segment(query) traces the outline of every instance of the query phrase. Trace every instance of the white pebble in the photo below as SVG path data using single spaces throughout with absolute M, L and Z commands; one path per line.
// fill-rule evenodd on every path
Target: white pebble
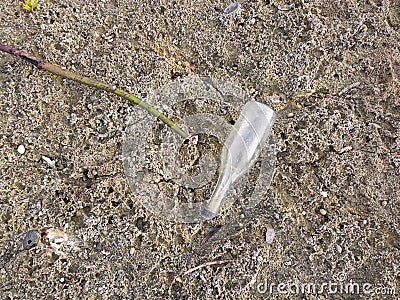
M 324 209 L 320 209 L 320 213 L 323 215 L 326 215 L 327 213 L 328 212 Z
M 328 192 L 324 191 L 321 191 L 321 196 L 325 198 L 328 196 Z
M 336 245 L 336 250 L 338 253 L 342 253 L 342 247 L 340 245 Z
M 287 114 L 288 119 L 289 118 L 292 118 L 294 115 L 295 114 L 291 112 Z
M 19 145 L 17 149 L 18 153 L 23 154 L 24 154 L 26 150 L 24 146 L 25 145 Z
M 269 245 L 270 244 L 274 241 L 275 233 L 274 229 L 270 228 L 269 228 L 266 233 L 266 241 Z

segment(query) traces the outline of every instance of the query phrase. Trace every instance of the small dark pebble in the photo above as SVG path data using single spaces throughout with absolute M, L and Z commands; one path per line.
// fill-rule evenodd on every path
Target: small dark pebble
M 40 236 L 39 232 L 35 230 L 29 230 L 26 234 L 24 238 L 22 243 L 25 250 L 28 250 L 36 246 L 39 240 Z
M 103 247 L 101 243 L 99 242 L 98 242 L 94 244 L 94 251 L 97 252 L 101 252 L 103 249 Z

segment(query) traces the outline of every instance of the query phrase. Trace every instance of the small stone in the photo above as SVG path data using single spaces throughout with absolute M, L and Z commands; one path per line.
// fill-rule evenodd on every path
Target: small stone
M 328 196 L 328 192 L 324 191 L 321 191 L 321 195 L 324 199 L 325 198 Z
M 342 247 L 340 245 L 336 245 L 336 250 L 338 253 L 342 253 Z
M 228 16 L 226 15 L 230 15 L 237 12 L 240 8 L 241 7 L 240 3 L 236 2 L 229 4 L 225 9 L 223 13 L 223 15 Z
M 326 215 L 327 213 L 328 212 L 324 209 L 320 209 L 320 213 L 323 215 Z
M 21 155 L 25 153 L 26 149 L 25 149 L 24 145 L 19 145 L 17 149 L 18 153 L 22 154 Z
M 268 230 L 267 228 L 266 237 L 266 241 L 269 245 L 270 244 L 274 241 L 275 233 L 274 229 L 270 228 Z
M 291 112 L 287 114 L 287 117 L 290 118 L 294 117 L 294 113 Z
M 99 242 L 98 242 L 94 244 L 94 248 L 93 246 L 95 252 L 101 252 L 103 249 L 103 247 L 101 243 Z
M 29 212 L 34 215 L 38 214 L 42 209 L 42 203 L 41 201 L 37 201 L 37 202 L 30 203 L 29 206 Z
M 35 230 L 29 230 L 25 235 L 25 236 L 22 243 L 25 250 L 28 250 L 34 247 L 38 244 L 40 236 L 39 232 Z

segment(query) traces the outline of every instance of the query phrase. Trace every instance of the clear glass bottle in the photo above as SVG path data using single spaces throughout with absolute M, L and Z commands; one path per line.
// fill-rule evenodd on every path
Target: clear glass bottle
M 258 155 L 270 133 L 275 119 L 275 112 L 268 106 L 259 102 L 253 101 L 249 101 L 243 107 L 237 120 L 224 144 L 221 154 L 220 161 L 219 178 L 208 205 L 202 213 L 203 218 L 208 219 L 212 219 L 217 215 L 223 199 L 232 184 L 247 172 L 252 166 L 257 159 Z

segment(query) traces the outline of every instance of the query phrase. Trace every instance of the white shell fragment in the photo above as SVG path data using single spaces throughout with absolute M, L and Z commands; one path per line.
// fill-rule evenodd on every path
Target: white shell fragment
M 340 154 L 350 151 L 353 149 L 352 146 L 347 146 L 345 147 L 340 150 L 339 151 Z
M 42 158 L 51 168 L 55 168 L 55 161 L 50 159 L 50 158 L 46 156 L 42 156 Z
M 67 234 L 57 229 L 51 228 L 47 230 L 46 229 L 45 235 L 48 242 L 51 247 L 52 248 L 56 250 L 60 250 L 64 243 L 68 241 L 68 237 Z
M 74 250 L 79 250 L 79 242 L 75 239 L 70 237 L 64 232 L 58 229 L 54 228 L 50 228 L 45 231 L 45 242 L 48 246 L 50 250 L 51 249 L 60 255 L 63 255 Z
M 278 10 L 283 11 L 287 11 L 291 10 L 295 8 L 295 4 L 293 2 L 292 4 L 280 5 L 277 6 Z
M 25 149 L 24 145 L 19 145 L 17 149 L 18 153 L 22 154 L 21 155 L 25 153 L 26 149 Z
M 379 129 L 383 128 L 379 125 L 375 123 L 371 122 L 367 124 L 371 126 L 372 126 L 378 129 Z

